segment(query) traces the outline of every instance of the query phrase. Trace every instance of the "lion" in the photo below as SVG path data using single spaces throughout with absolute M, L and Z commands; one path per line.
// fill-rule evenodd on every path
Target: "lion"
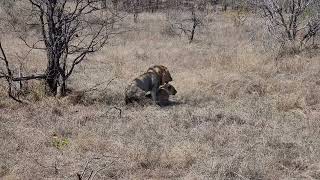
M 168 70 L 168 68 L 162 65 L 157 65 L 150 67 L 147 71 L 147 72 L 134 79 L 127 87 L 125 91 L 125 103 L 127 104 L 132 103 L 135 101 L 137 102 L 144 99 L 147 92 L 150 92 L 153 102 L 157 103 L 159 100 L 158 96 L 159 88 L 160 86 L 172 81 L 172 78 L 170 73 Z
M 171 84 L 167 83 L 168 84 L 165 84 L 159 87 L 158 99 L 158 103 L 157 104 L 161 106 L 166 106 L 170 104 L 169 97 L 171 95 L 176 95 L 177 91 Z M 147 94 L 146 97 L 150 99 L 151 98 L 151 94 Z

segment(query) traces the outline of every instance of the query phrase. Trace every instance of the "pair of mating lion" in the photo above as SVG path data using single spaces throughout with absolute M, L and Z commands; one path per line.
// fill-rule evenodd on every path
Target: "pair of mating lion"
M 175 88 L 170 84 L 168 82 L 172 81 L 172 77 L 168 70 L 168 68 L 162 65 L 156 65 L 149 68 L 146 73 L 142 74 L 131 82 L 127 87 L 125 91 L 125 103 L 127 104 L 135 102 L 144 104 L 145 100 L 152 98 L 153 102 L 161 106 L 164 106 L 170 104 L 169 97 L 171 95 L 175 95 L 177 92 Z

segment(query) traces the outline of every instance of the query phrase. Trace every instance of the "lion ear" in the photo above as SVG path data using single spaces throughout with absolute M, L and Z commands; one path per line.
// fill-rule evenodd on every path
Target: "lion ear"
M 163 65 L 163 70 L 166 74 L 167 73 L 169 72 L 167 68 L 164 66 Z

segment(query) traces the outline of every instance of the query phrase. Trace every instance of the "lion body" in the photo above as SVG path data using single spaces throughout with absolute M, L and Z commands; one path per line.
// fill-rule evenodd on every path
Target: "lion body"
M 148 72 L 141 75 L 132 81 L 126 89 L 125 92 L 125 100 L 126 104 L 131 103 L 134 101 L 139 101 L 144 99 L 146 93 L 150 91 L 152 95 L 152 99 L 155 101 L 157 101 L 158 88 L 160 85 L 160 80 L 158 76 L 154 73 Z
M 134 79 L 127 87 L 125 91 L 125 103 L 127 104 L 131 103 L 135 101 L 143 101 L 145 98 L 147 92 L 150 92 L 152 100 L 157 103 L 159 100 L 158 94 L 160 85 L 167 83 L 172 80 L 172 78 L 168 70 L 165 66 L 160 65 L 156 65 L 151 67 L 147 70 L 147 72 Z

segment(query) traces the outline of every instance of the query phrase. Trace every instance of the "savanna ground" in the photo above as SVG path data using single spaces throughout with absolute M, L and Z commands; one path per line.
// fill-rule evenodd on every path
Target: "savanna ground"
M 59 99 L 46 97 L 37 83 L 29 83 L 32 92 L 27 95 L 32 104 L 20 105 L 6 98 L 4 88 L 1 84 L 0 111 L 0 179 L 77 179 L 77 173 L 83 174 L 85 180 L 93 170 L 96 179 L 320 179 L 320 71 L 320 59 L 316 52 L 307 52 L 297 56 L 293 55 L 276 59 L 274 46 L 267 42 L 268 38 L 259 20 L 250 16 L 242 25 L 235 25 L 233 17 L 230 13 L 219 13 L 208 16 L 205 24 L 196 35 L 194 43 L 189 44 L 187 38 L 174 35 L 168 27 L 165 14 L 158 13 L 139 15 L 139 22 L 131 25 L 136 29 L 111 39 L 109 45 L 99 52 L 89 57 L 87 61 L 78 66 L 70 81 L 70 87 L 79 91 L 84 91 L 101 82 L 107 82 L 114 78 L 109 84 L 103 84 L 96 89 L 79 95 Z M 156 106 L 136 107 L 124 107 L 123 94 L 126 84 L 154 64 L 162 64 L 168 67 L 174 79 L 172 83 L 178 91 L 175 99 L 177 105 L 161 108 Z M 36 72 L 45 69 L 45 55 L 34 50 L 24 65 L 29 72 Z M 3 43 L 10 57 L 27 50 L 18 39 L 14 39 L 9 35 L 1 35 Z M 126 19 L 130 24 L 133 20 L 131 16 Z

